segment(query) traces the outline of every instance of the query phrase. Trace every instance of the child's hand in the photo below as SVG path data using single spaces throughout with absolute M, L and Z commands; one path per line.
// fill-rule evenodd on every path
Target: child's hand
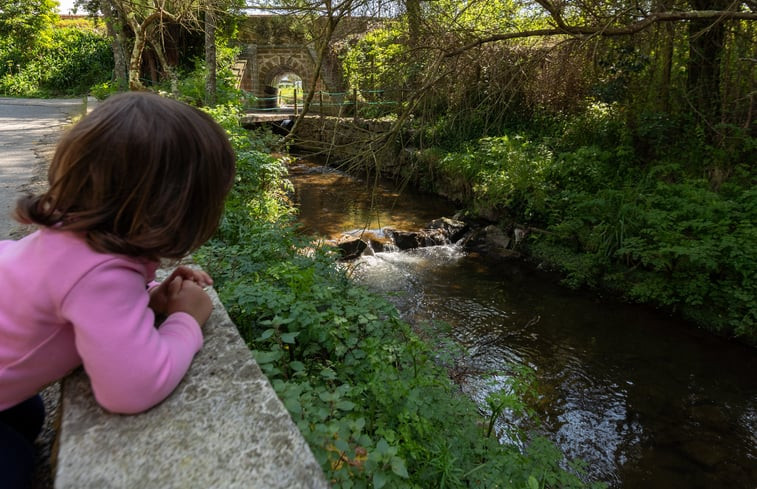
M 165 281 L 166 282 L 171 283 L 176 277 L 180 277 L 184 280 L 190 280 L 203 287 L 209 286 L 213 284 L 213 280 L 205 271 L 193 269 L 185 266 L 178 266 Z
M 208 295 L 198 283 L 192 280 L 184 280 L 181 276 L 177 276 L 169 283 L 163 293 L 165 300 L 165 314 L 169 315 L 176 312 L 184 312 L 194 317 L 201 326 L 205 324 L 211 313 L 213 308 L 212 301 Z
M 202 291 L 202 287 L 212 285 L 213 281 L 207 273 L 201 270 L 197 270 L 183 266 L 179 266 L 174 270 L 170 276 L 159 285 L 150 290 L 150 301 L 149 306 L 155 313 L 166 315 L 181 309 L 171 310 L 177 306 L 169 307 L 170 303 L 176 301 L 178 295 L 185 286 L 191 290 L 191 283 L 206 297 L 208 296 Z M 197 321 L 202 325 L 207 318 L 202 321 Z M 185 292 L 188 294 L 193 294 L 197 292 Z M 212 304 L 210 308 L 212 311 Z

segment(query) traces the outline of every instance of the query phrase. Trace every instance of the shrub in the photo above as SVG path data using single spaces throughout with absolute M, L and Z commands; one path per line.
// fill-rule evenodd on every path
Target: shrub
M 243 92 L 236 88 L 237 81 L 232 69 L 235 58 L 239 50 L 221 45 L 217 45 L 216 99 L 216 103 L 222 105 L 233 103 L 243 98 Z M 207 69 L 203 58 L 195 58 L 192 70 L 182 75 L 179 81 L 178 88 L 181 100 L 199 106 L 204 105 L 205 97 Z
M 753 259 L 757 250 L 757 194 L 752 188 L 742 188 L 727 195 L 713 191 L 705 180 L 685 179 L 681 182 L 668 182 L 652 178 L 647 181 L 626 182 L 623 187 L 606 188 L 592 192 L 563 190 L 560 194 L 564 208 L 553 214 L 562 216 L 549 227 L 557 236 L 541 236 L 531 246 L 540 259 L 556 264 L 565 272 L 567 283 L 572 286 L 598 286 L 609 287 L 632 301 L 656 305 L 673 312 L 679 312 L 689 319 L 718 333 L 737 336 L 748 343 L 757 341 L 757 267 Z
M 5 67 L 4 73 L 0 79 L 0 91 L 9 95 L 24 96 L 32 96 L 50 94 L 84 94 L 93 85 L 106 82 L 110 79 L 113 67 L 112 53 L 108 42 L 105 37 L 92 31 L 66 27 L 51 30 L 47 41 L 35 44 L 31 52 L 19 53 L 7 45 L 0 53 L 0 65 Z
M 551 160 L 551 154 L 546 147 L 527 140 L 523 136 L 483 138 L 468 146 L 463 152 L 449 153 L 439 161 L 439 169 L 445 179 L 463 188 L 465 197 L 471 205 L 474 211 L 484 214 L 496 214 L 497 210 L 507 209 L 508 213 L 516 219 L 537 220 L 544 211 L 545 187 L 545 173 Z

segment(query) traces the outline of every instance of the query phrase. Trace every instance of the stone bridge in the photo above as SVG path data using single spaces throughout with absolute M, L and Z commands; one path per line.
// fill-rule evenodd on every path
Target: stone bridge
M 238 82 L 238 88 L 251 93 L 260 99 L 260 107 L 276 107 L 277 87 L 282 79 L 294 75 L 302 80 L 302 89 L 309 89 L 316 74 L 317 53 L 314 44 L 308 41 L 292 16 L 248 16 L 240 27 L 238 38 L 241 48 L 234 67 Z M 334 93 L 341 92 L 346 88 L 339 60 L 332 52 L 324 60 L 321 71 L 316 81 L 316 91 L 321 91 Z M 332 42 L 366 31 L 375 20 L 367 18 L 342 19 L 338 30 L 333 35 Z
M 253 94 L 264 102 L 263 106 L 268 106 L 275 103 L 278 83 L 288 75 L 295 75 L 302 80 L 302 88 L 306 89 L 310 87 L 315 74 L 317 55 L 313 47 L 306 45 L 269 45 L 245 44 L 237 59 L 235 66 L 239 88 Z M 325 60 L 323 67 L 316 83 L 316 91 L 341 92 L 344 88 L 341 71 L 331 60 Z

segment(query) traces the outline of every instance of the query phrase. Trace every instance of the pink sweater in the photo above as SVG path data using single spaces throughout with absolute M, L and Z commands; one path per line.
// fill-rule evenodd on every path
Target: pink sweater
M 120 413 L 136 413 L 146 410 L 160 402 L 170 394 L 186 373 L 194 356 L 202 347 L 202 333 L 197 321 L 187 313 L 174 313 L 156 330 L 146 285 L 153 280 L 157 264 L 121 256 L 95 252 L 74 233 L 43 229 L 17 241 L 0 241 L 0 410 L 6 409 L 32 396 L 47 384 L 59 379 L 82 363 L 89 377 L 96 400 L 107 410 Z

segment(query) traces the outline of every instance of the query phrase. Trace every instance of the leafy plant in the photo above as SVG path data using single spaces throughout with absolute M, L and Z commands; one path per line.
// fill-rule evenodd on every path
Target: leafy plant
M 439 167 L 444 177 L 454 185 L 462 186 L 464 194 L 474 211 L 486 214 L 491 214 L 507 208 L 508 214 L 517 218 L 533 219 L 542 212 L 545 197 L 544 174 L 551 160 L 551 153 L 546 147 L 532 142 L 521 136 L 503 136 L 496 138 L 483 138 L 467 148 L 464 152 L 450 153 L 440 160 Z
M 9 95 L 30 96 L 45 94 L 79 94 L 86 93 L 90 86 L 109 81 L 113 67 L 112 53 L 108 42 L 104 36 L 92 30 L 65 27 L 50 30 L 44 42 L 39 42 L 29 51 L 20 53 L 11 46 L 0 47 L 0 68 L 0 73 L 4 73 L 0 78 L 0 91 Z

